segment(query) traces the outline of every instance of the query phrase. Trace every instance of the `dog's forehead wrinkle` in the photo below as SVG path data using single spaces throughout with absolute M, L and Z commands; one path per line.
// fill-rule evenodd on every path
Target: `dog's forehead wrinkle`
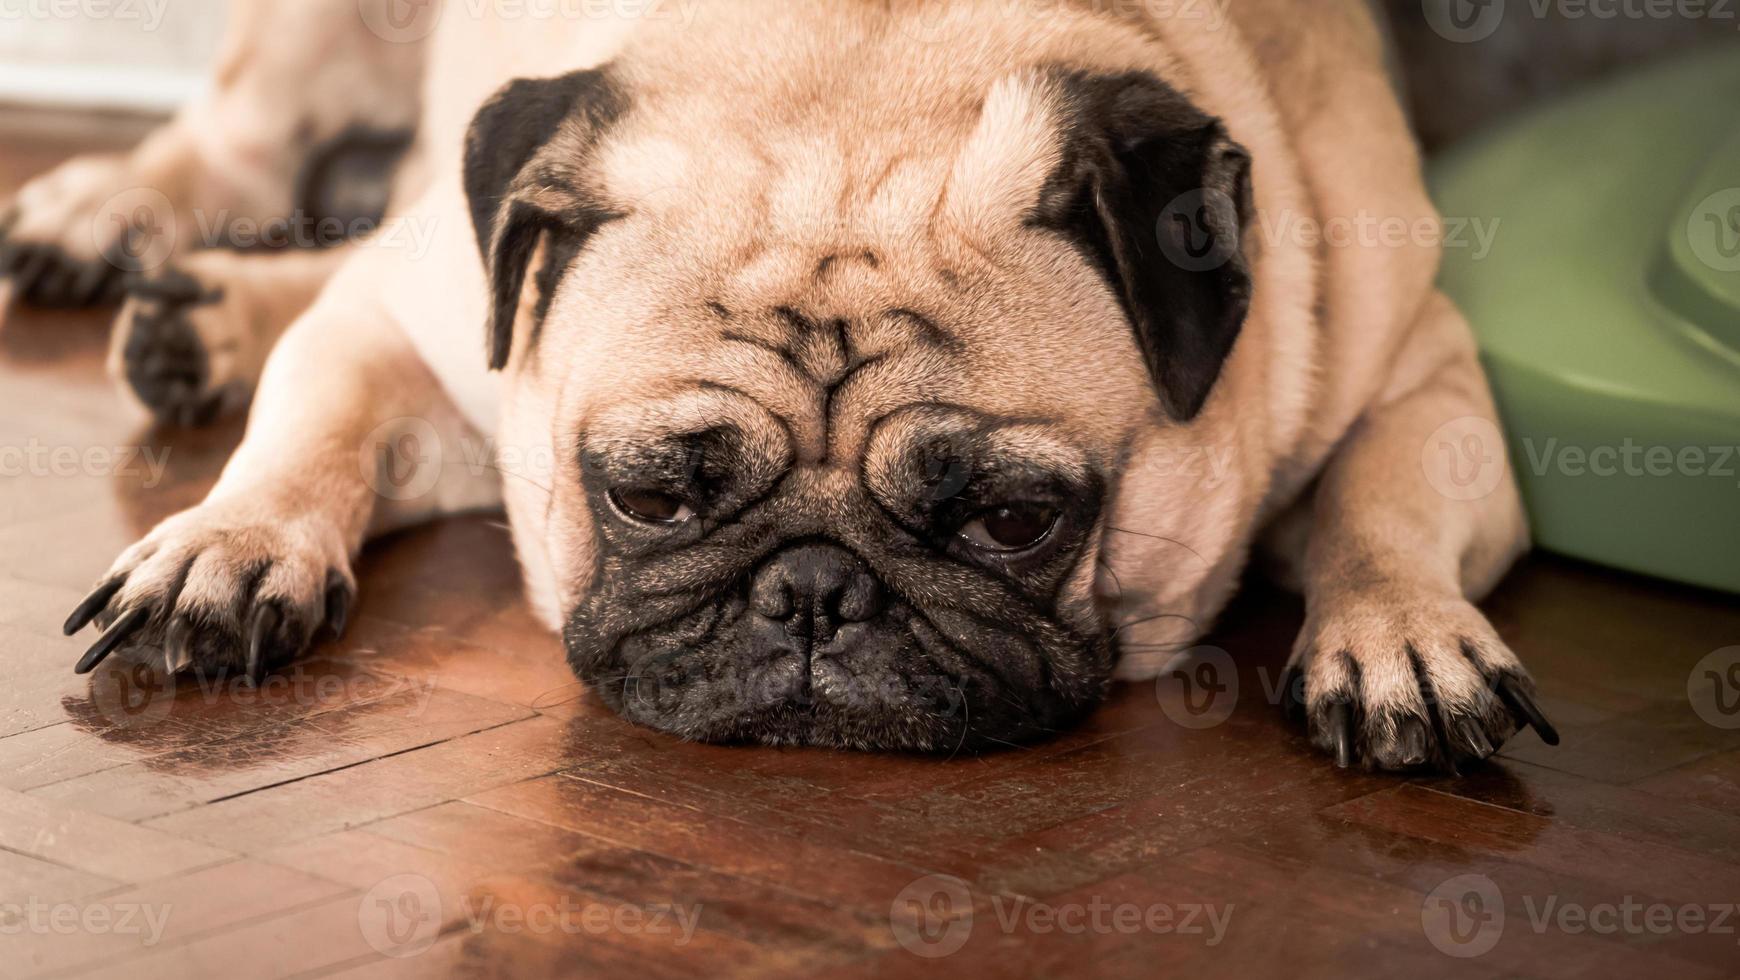
M 655 398 L 623 402 L 591 419 L 578 433 L 583 452 L 599 453 L 603 461 L 630 466 L 639 461 L 685 466 L 699 466 L 707 453 L 728 453 L 736 468 L 760 472 L 782 463 L 791 453 L 791 435 L 782 419 L 749 392 L 718 380 L 696 379 L 671 386 Z M 721 438 L 697 442 L 713 434 Z
M 855 255 L 924 242 L 938 234 L 939 217 L 954 226 L 940 231 L 953 237 L 991 212 L 997 224 L 1015 221 L 1018 213 L 1004 204 L 1024 199 L 1025 190 L 993 187 L 991 183 L 1031 183 L 1025 170 L 962 161 L 970 155 L 1007 156 L 1005 143 L 1029 141 L 1033 134 L 1008 122 L 1017 110 L 1005 107 L 999 120 L 979 121 L 978 97 L 949 92 L 952 108 L 942 119 L 921 128 L 911 118 L 891 122 L 865 118 L 865 107 L 856 103 L 770 128 L 716 121 L 698 133 L 645 135 L 611 151 L 612 184 L 646 193 L 645 188 L 681 186 L 680 192 L 659 195 L 663 220 L 694 230 L 694 240 L 722 242 L 736 234 L 757 243 L 770 240 L 807 255 L 806 273 L 826 264 L 830 256 Z M 678 152 L 673 145 L 684 140 L 709 147 L 708 152 Z M 944 207 L 953 187 L 969 202 L 965 207 Z M 692 126 L 696 121 L 681 115 L 671 126 Z M 1051 125 L 1041 112 L 1035 127 Z M 764 248 L 757 244 L 747 254 L 758 257 Z
M 841 315 L 813 302 L 787 300 L 758 311 L 727 310 L 724 316 L 705 303 L 711 333 L 726 356 L 715 358 L 714 375 L 741 378 L 745 395 L 755 397 L 793 433 L 801 462 L 856 458 L 887 387 L 871 380 L 886 368 L 920 385 L 946 386 L 952 362 L 965 353 L 961 344 L 935 320 L 910 307 L 872 305 L 870 315 Z

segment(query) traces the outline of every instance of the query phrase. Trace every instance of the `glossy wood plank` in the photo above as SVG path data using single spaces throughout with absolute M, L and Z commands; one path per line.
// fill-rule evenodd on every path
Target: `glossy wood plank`
M 124 882 L 140 882 L 212 864 L 228 859 L 232 853 L 215 846 L 7 790 L 0 790 L 0 848 L 69 868 Z

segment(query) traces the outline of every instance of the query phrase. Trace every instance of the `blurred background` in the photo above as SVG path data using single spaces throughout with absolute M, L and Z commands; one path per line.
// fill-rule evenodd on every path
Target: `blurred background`
M 69 3 L 64 0 L 8 0 L 0 5 L 0 104 L 167 113 L 191 99 L 200 89 L 224 27 L 225 0 L 106 0 L 90 3 Z
M 1717 0 L 1699 1 L 1700 15 L 1651 16 L 1645 0 L 1374 0 L 1390 21 L 1398 44 L 1398 65 L 1409 83 L 1418 127 L 1428 147 L 1443 146 L 1501 114 L 1597 78 L 1696 45 L 1740 41 L 1740 10 Z M 225 19 L 226 0 L 0 0 L 0 105 L 167 113 L 197 94 L 219 42 Z
M 1516 110 L 1692 48 L 1740 44 L 1740 7 L 1723 0 L 1380 0 L 1371 0 L 1386 12 L 1396 44 L 1400 73 L 1406 81 L 1416 128 L 1428 149 L 1439 149 Z

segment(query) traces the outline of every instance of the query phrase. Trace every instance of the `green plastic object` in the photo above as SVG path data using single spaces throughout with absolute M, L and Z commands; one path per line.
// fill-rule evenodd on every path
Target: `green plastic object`
M 1431 170 L 1435 198 L 1448 223 L 1442 283 L 1473 323 L 1507 429 L 1512 459 L 1540 546 L 1613 567 L 1740 593 L 1740 48 L 1728 47 L 1648 71 L 1521 117 L 1443 156 Z M 1485 252 L 1471 233 L 1456 241 L 1456 221 L 1488 230 Z

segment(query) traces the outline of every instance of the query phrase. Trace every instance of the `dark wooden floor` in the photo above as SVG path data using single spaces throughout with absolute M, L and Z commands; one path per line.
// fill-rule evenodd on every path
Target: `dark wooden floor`
M 361 615 L 350 636 L 265 688 L 162 686 L 121 670 L 74 677 L 78 643 L 58 636 L 58 623 L 117 552 L 161 518 L 201 497 L 239 433 L 146 430 L 123 413 L 102 373 L 103 317 L 16 315 L 1 334 L 0 611 L 0 974 L 182 977 L 758 973 L 892 975 L 923 968 L 973 975 L 1470 975 L 1719 977 L 1740 975 L 1740 733 L 1732 674 L 1693 668 L 1715 651 L 1740 643 L 1740 603 L 1542 558 L 1517 571 L 1490 608 L 1498 627 L 1535 671 L 1566 744 L 1553 751 L 1524 734 L 1494 764 L 1455 782 L 1337 772 L 1280 721 L 1271 693 L 1300 614 L 1293 600 L 1256 590 L 1212 641 L 1241 664 L 1213 693 L 1169 683 L 1126 687 L 1080 731 L 1030 751 L 943 760 L 689 746 L 621 722 L 576 684 L 520 602 L 508 538 L 493 518 L 457 520 L 375 546 L 361 562 Z M 11 144 L 0 156 L 0 193 L 61 151 Z M 87 451 L 129 446 L 119 466 Z M 142 463 L 169 455 L 160 486 Z

